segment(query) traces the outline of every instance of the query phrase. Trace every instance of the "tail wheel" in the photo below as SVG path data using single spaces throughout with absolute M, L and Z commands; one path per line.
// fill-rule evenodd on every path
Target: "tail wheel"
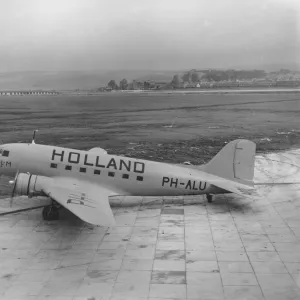
M 208 203 L 212 203 L 213 197 L 212 195 L 208 194 L 206 196 Z

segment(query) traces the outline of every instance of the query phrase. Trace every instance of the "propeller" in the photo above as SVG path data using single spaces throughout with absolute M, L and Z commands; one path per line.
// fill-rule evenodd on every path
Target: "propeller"
M 9 181 L 9 184 L 12 185 L 13 185 L 12 194 L 11 193 L 10 203 L 10 207 L 12 207 L 14 195 L 16 187 L 17 179 L 19 174 L 19 170 L 18 170 L 15 176 L 14 180 Z

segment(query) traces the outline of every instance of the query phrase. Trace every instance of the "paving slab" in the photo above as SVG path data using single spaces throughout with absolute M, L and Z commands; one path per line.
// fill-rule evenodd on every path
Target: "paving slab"
M 300 299 L 300 200 L 300 186 L 259 186 L 254 200 L 232 195 L 215 195 L 213 203 L 208 204 L 203 196 L 181 197 L 113 197 L 110 201 L 118 225 L 113 228 L 92 226 L 83 222 L 66 210 L 62 209 L 60 220 L 51 222 L 42 221 L 41 208 L 0 216 L 0 299 L 71 300 L 95 299 L 114 300 L 204 299 L 239 300 Z M 267 182 L 296 180 L 300 176 L 295 165 L 300 165 L 300 150 L 289 152 L 256 156 L 255 180 Z M 27 199 L 23 197 L 15 199 L 12 209 L 9 204 L 9 199 L 0 199 L 0 214 L 9 212 L 15 209 L 24 209 L 42 204 L 45 199 Z M 287 158 L 293 162 L 293 166 L 287 165 Z M 271 165 L 270 160 L 278 161 Z

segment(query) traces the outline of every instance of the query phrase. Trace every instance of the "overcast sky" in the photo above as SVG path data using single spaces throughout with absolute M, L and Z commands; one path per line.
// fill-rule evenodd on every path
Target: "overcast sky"
M 300 17 L 298 0 L 144 0 L 0 0 L 0 72 L 32 70 L 81 70 L 154 69 L 167 70 L 209 67 L 254 67 L 271 64 L 300 64 Z

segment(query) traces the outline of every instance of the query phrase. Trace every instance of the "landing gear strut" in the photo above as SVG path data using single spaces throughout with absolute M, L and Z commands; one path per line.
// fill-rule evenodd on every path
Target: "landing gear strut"
M 209 194 L 206 194 L 206 196 L 208 203 L 212 203 L 212 200 L 213 196 Z
M 42 212 L 43 218 L 44 220 L 49 221 L 58 220 L 59 218 L 59 210 L 60 206 L 55 203 L 57 202 L 53 201 L 51 205 L 49 206 L 44 207 Z

